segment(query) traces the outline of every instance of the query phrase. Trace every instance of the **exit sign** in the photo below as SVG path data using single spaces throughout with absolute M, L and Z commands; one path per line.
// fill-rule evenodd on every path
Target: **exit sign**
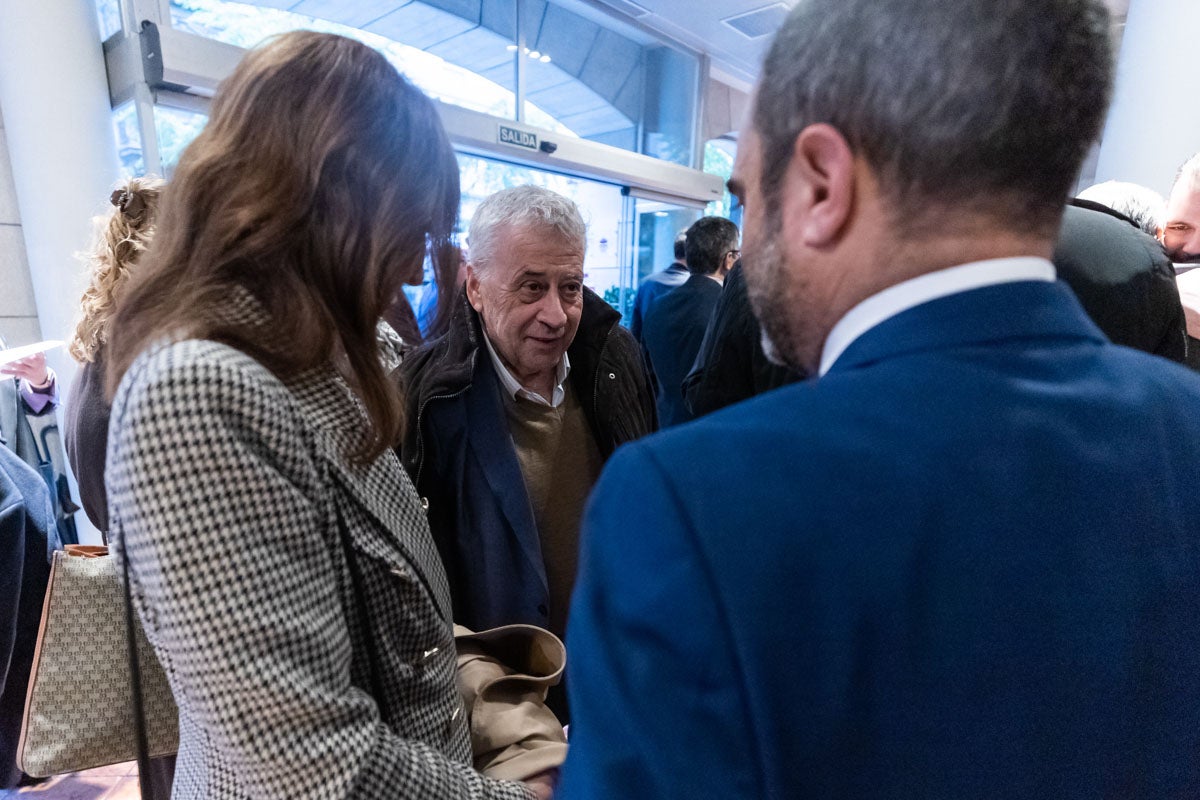
M 537 134 L 532 133 L 508 126 L 499 125 L 499 143 L 535 150 L 539 147 Z

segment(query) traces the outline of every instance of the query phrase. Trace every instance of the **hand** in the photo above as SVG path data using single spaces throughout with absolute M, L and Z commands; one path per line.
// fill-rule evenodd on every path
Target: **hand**
M 26 380 L 33 388 L 44 388 L 49 381 L 49 374 L 44 353 L 38 353 L 22 359 L 0 366 L 0 374 L 11 376 Z
M 525 782 L 526 786 L 533 791 L 538 800 L 551 800 L 557 782 L 558 774 L 558 769 L 551 769 L 529 778 Z

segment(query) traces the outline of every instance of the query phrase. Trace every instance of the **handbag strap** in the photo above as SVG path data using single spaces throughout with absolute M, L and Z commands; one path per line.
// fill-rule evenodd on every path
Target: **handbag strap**
M 123 568 L 124 601 L 126 622 L 128 657 L 129 662 L 135 738 L 139 776 L 139 783 L 142 800 L 157 800 L 154 789 L 149 779 L 150 763 L 139 657 L 138 656 L 135 623 L 130 585 L 129 562 L 124 533 L 118 538 Z

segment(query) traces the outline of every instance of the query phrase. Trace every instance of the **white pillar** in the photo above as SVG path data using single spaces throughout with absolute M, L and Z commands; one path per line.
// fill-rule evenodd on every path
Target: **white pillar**
M 1196 88 L 1200 65 L 1197 61 L 1197 44 L 1200 40 L 1200 3 L 1196 0 L 1132 0 L 1117 65 L 1116 90 L 1101 144 L 1096 181 L 1123 180 L 1147 186 L 1167 196 L 1178 168 L 1190 155 L 1200 150 L 1200 108 Z
M 91 240 L 91 217 L 105 210 L 112 185 L 120 177 L 97 16 L 93 0 L 5 0 L 0 18 L 0 99 L 40 328 L 45 338 L 68 339 L 73 328 L 86 273 L 76 254 L 87 249 Z M 62 348 L 47 355 L 60 380 L 60 390 L 65 403 L 75 371 L 74 363 Z M 97 542 L 98 537 L 81 512 L 76 518 L 82 536 Z

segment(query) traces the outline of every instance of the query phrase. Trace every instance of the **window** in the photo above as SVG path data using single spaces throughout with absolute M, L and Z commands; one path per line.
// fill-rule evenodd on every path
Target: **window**
M 524 121 L 562 134 L 581 137 L 688 166 L 693 164 L 693 126 L 699 62 L 696 57 L 674 49 L 636 29 L 623 25 L 578 0 L 525 0 L 519 37 L 512 0 L 453 3 L 417 0 L 375 0 L 371 2 L 337 2 L 333 0 L 302 0 L 291 5 L 294 11 L 228 0 L 170 0 L 171 22 L 176 28 L 243 47 L 252 47 L 271 35 L 300 28 L 337 33 L 355 38 L 383 52 L 401 72 L 429 95 L 450 104 L 508 119 L 516 119 L 516 63 L 523 64 Z
M 147 171 L 143 151 L 141 133 L 135 103 L 130 100 L 111 110 L 111 114 L 117 145 L 121 175 L 126 178 L 145 175 Z
M 96 9 L 98 17 L 101 41 L 105 41 L 113 35 L 121 30 L 121 22 L 119 6 L 119 0 L 95 0 Z
M 729 138 L 719 138 L 708 141 L 705 146 L 703 168 L 705 172 L 719 176 L 727 183 L 731 176 L 736 153 L 736 141 Z M 741 207 L 726 188 L 722 200 L 709 203 L 706 211 L 706 215 L 722 216 L 730 219 L 741 226 Z
M 155 127 L 158 141 L 159 153 L 164 176 L 170 176 L 183 151 L 191 142 L 205 125 L 208 119 L 205 114 L 167 107 L 159 105 L 154 107 Z

